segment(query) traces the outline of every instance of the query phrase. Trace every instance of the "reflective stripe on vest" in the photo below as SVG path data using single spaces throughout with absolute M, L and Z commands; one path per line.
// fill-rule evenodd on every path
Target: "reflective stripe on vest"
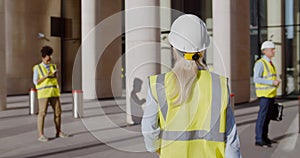
M 263 97 L 272 98 L 276 96 L 277 87 L 273 85 L 259 84 L 257 83 L 255 84 L 256 92 L 257 97 Z M 264 70 L 262 76 L 262 78 L 269 80 L 276 80 L 277 75 L 276 74 L 276 69 L 264 59 L 263 58 L 259 60 L 256 62 L 261 62 L 263 64 Z
M 256 90 L 269 90 L 277 87 L 275 86 L 271 86 L 271 85 L 267 87 L 257 87 Z
M 167 103 L 166 96 L 164 88 L 165 74 L 160 74 L 162 75 L 158 75 L 156 82 L 156 87 L 157 97 L 160 107 L 162 114 L 164 118 L 165 119 L 166 119 L 167 111 L 168 111 L 168 107 Z
M 50 88 L 58 88 L 58 86 L 56 85 L 52 85 L 54 86 L 46 86 L 38 88 L 37 90 L 40 90 Z
M 38 67 L 42 76 L 45 77 L 45 75 L 43 71 L 42 70 L 41 66 L 39 64 Z
M 267 65 L 266 61 L 262 60 L 262 62 L 266 68 L 268 75 L 267 76 L 263 76 L 263 78 L 267 79 L 268 78 L 273 77 L 276 76 L 274 77 L 278 76 L 275 74 L 271 74 L 271 72 L 268 66 L 267 67 L 268 63 Z

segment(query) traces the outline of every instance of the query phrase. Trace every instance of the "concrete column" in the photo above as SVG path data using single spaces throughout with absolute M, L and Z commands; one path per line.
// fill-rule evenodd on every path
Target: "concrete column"
M 231 91 L 235 96 L 235 103 L 244 102 L 248 102 L 250 98 L 250 43 L 249 27 L 250 25 L 250 5 L 249 1 L 229 0 L 213 0 L 213 40 L 214 44 L 213 65 L 214 71 L 219 74 L 224 75 L 229 78 Z
M 297 53 L 295 54 L 294 65 L 295 70 L 294 75 L 295 79 L 294 81 L 295 91 L 298 91 L 298 93 L 300 89 L 299 85 L 299 81 L 300 63 L 298 62 L 300 58 L 300 56 L 298 52 L 300 52 L 300 27 L 298 26 L 299 27 L 295 27 L 295 33 L 296 31 L 295 38 L 296 38 L 294 42 L 296 42 L 295 45 L 296 49 L 295 47 Z M 294 13 L 296 15 L 294 15 L 296 19 L 295 18 L 295 23 L 298 24 L 300 23 L 300 2 L 298 1 L 296 1 L 295 4 L 297 6 Z M 298 102 L 298 114 L 300 113 L 300 102 Z M 298 133 L 300 133 L 300 122 L 299 120 L 298 123 L 298 129 L 299 129 Z M 300 121 L 300 115 L 298 115 L 298 121 L 299 119 Z M 299 97 L 298 98 L 299 100 Z
M 171 7 L 171 0 L 163 0 L 165 1 L 160 1 L 160 8 L 161 6 L 160 13 L 160 20 L 161 32 L 165 32 L 162 34 L 161 35 L 161 64 L 162 62 L 161 69 L 161 73 L 164 73 L 170 71 L 172 67 L 172 60 L 171 47 L 168 41 L 168 33 L 165 33 L 169 31 L 170 31 L 171 23 L 171 16 L 172 12 Z
M 62 3 L 62 11 L 63 11 L 62 15 L 66 22 L 65 25 L 65 36 L 62 40 L 62 66 L 61 70 L 63 73 L 61 77 L 62 85 L 61 90 L 66 91 L 72 91 L 72 88 L 79 89 L 82 89 L 81 84 L 82 83 L 81 78 L 80 70 L 76 72 L 78 76 L 78 78 L 74 78 L 72 82 L 72 75 L 73 67 L 77 67 L 74 64 L 75 58 L 78 56 L 76 55 L 80 56 L 80 54 L 78 50 L 81 46 L 81 0 L 63 0 Z M 74 81 L 74 85 L 73 87 L 71 86 Z
M 122 48 L 121 32 L 122 30 L 122 15 L 121 17 L 122 4 L 121 0 L 110 1 L 104 0 L 82 0 L 82 84 L 84 99 L 111 98 L 121 96 L 122 85 L 121 78 L 121 64 L 117 62 L 121 58 Z M 114 74 L 119 74 L 119 78 L 113 78 Z
M 151 75 L 157 74 L 160 70 L 159 61 L 160 63 L 160 19 L 159 8 L 154 6 L 159 6 L 159 0 L 149 0 L 145 1 L 137 0 L 131 0 L 129 1 L 125 1 L 125 19 L 126 41 L 126 102 L 127 122 L 130 124 L 135 123 L 139 123 L 142 116 L 142 107 L 144 103 L 147 93 L 148 81 L 147 77 Z M 136 80 L 135 85 L 134 80 Z
M 0 77 L 0 111 L 5 110 L 6 108 L 6 98 L 7 94 L 6 79 L 6 63 L 5 46 L 5 7 L 5 0 L 0 0 L 0 38 Z
M 214 41 L 215 42 L 213 56 L 213 68 L 216 73 L 223 75 L 227 77 L 230 77 L 231 71 L 230 62 L 231 64 L 231 52 L 231 36 L 233 36 L 230 31 L 231 23 L 231 10 L 230 6 L 231 4 L 229 0 L 213 0 L 213 42 L 211 42 L 212 45 Z
M 300 52 L 300 27 L 298 26 L 299 27 L 295 27 L 295 33 L 296 31 L 295 37 L 295 41 L 294 39 L 295 45 L 294 43 L 295 47 L 295 50 L 297 50 L 293 52 L 295 52 L 294 65 L 295 70 L 294 73 L 295 80 L 294 81 L 295 91 L 300 91 L 299 81 L 300 81 L 299 75 L 300 71 L 300 63 L 296 61 L 298 61 L 300 60 L 300 56 L 298 52 Z M 295 12 L 295 23 L 298 24 L 300 23 L 300 11 Z M 298 9 L 298 11 L 300 7 L 300 3 L 299 1 L 294 4 L 299 7 Z
M 96 1 L 98 0 L 83 0 L 81 1 L 82 9 L 81 13 L 82 15 L 82 27 L 81 25 L 82 31 L 82 87 L 84 99 L 95 99 L 97 98 L 96 93 L 96 88 L 95 90 L 96 84 L 95 78 L 96 64 L 96 57 L 95 42 L 96 36 L 95 38 L 95 33 L 93 33 L 93 28 L 94 30 L 97 23 L 96 22 Z M 90 40 L 86 40 L 87 38 L 92 39 Z
M 271 28 L 273 27 L 267 29 L 267 40 L 272 40 L 275 44 L 275 56 L 272 60 L 276 68 L 277 73 L 277 77 L 282 80 L 282 82 L 278 88 L 277 91 L 277 95 L 281 95 L 282 93 L 282 85 L 285 84 L 285 78 L 279 78 L 282 77 L 283 72 L 282 67 L 284 59 L 282 57 L 283 52 L 281 51 L 284 50 L 284 49 L 282 45 L 283 43 L 282 38 L 283 40 L 282 33 L 282 28 L 280 27 Z M 282 5 L 281 0 L 268 0 L 267 3 L 267 12 L 268 17 L 267 24 L 269 26 L 279 26 L 283 24 L 282 17 Z

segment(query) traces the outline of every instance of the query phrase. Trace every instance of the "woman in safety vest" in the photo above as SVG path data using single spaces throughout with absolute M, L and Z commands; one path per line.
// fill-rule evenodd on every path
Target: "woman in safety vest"
M 54 113 L 54 121 L 56 129 L 56 137 L 64 138 L 68 137 L 68 135 L 62 132 L 61 129 L 61 115 L 60 92 L 59 87 L 57 79 L 57 68 L 55 64 L 51 64 L 51 62 L 53 50 L 52 48 L 48 46 L 44 46 L 41 50 L 42 61 L 41 63 L 34 66 L 33 70 L 34 72 L 33 77 L 33 81 L 37 90 L 38 98 L 39 110 L 37 124 L 39 136 L 38 140 L 43 142 L 47 142 L 48 138 L 44 135 L 44 122 L 47 112 L 48 104 L 50 103 L 53 109 Z
M 205 49 L 209 46 L 210 40 L 204 22 L 195 15 L 187 14 L 181 16 L 174 21 L 168 38 L 173 50 L 173 56 L 176 62 L 173 68 L 170 72 L 149 77 L 149 87 L 146 105 L 142 122 L 142 130 L 147 150 L 151 152 L 157 152 L 163 158 L 237 158 L 241 157 L 240 152 L 240 145 L 233 114 L 229 100 L 229 91 L 227 83 L 227 78 L 208 71 L 206 66 L 203 61 Z

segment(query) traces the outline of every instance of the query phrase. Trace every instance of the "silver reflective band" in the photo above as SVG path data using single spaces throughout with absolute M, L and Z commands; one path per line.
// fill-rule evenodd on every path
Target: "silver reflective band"
M 43 77 L 45 76 L 40 65 L 40 63 L 38 66 L 41 73 Z
M 267 70 L 268 74 L 269 77 L 271 74 L 269 68 L 263 59 L 262 58 L 263 63 L 265 66 Z
M 271 74 L 267 76 L 262 77 L 266 79 L 272 77 L 276 77 L 278 75 L 275 74 Z
M 161 74 L 157 76 L 156 85 L 157 94 L 158 102 L 160 106 L 161 111 L 165 120 L 166 120 L 166 117 L 168 109 L 167 101 L 166 97 L 164 84 L 165 78 L 165 74 Z
M 44 72 L 43 73 L 40 63 L 38 66 L 42 76 L 45 77 Z M 56 68 L 53 64 L 52 66 L 54 71 L 56 70 Z M 56 77 L 50 76 L 47 78 L 54 78 Z
M 211 109 L 211 117 L 210 128 L 213 129 L 211 128 L 215 126 L 218 128 L 215 130 L 219 131 L 220 123 L 219 116 L 220 118 L 221 110 L 221 105 L 222 105 L 221 101 L 222 91 L 221 86 L 220 79 L 218 75 L 214 73 L 211 73 L 212 83 L 212 92 Z M 215 116 L 217 117 L 212 117 Z
M 267 90 L 277 88 L 275 86 L 272 86 L 268 87 L 256 87 L 256 90 Z
M 277 74 L 271 74 L 271 73 L 268 66 L 267 67 L 267 63 L 263 60 L 265 59 L 261 59 L 263 64 L 263 66 L 264 64 L 267 70 L 268 76 L 262 77 L 265 78 L 274 77 L 275 76 L 276 78 Z M 275 68 L 274 67 L 274 69 L 275 69 Z
M 174 140 L 181 141 L 196 140 L 201 139 L 205 140 L 210 141 L 224 142 L 225 141 L 225 137 L 224 133 L 210 132 L 209 132 L 202 130 L 196 130 L 192 131 L 162 131 L 162 136 L 160 137 L 164 140 Z
M 58 86 L 54 85 L 50 86 L 46 86 L 36 89 L 39 90 L 50 88 L 58 88 Z

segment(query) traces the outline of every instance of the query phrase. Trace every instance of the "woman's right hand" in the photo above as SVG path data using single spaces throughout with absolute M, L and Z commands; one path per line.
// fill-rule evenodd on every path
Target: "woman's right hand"
M 274 80 L 273 83 L 273 85 L 278 86 L 279 86 L 280 82 L 280 80 Z

